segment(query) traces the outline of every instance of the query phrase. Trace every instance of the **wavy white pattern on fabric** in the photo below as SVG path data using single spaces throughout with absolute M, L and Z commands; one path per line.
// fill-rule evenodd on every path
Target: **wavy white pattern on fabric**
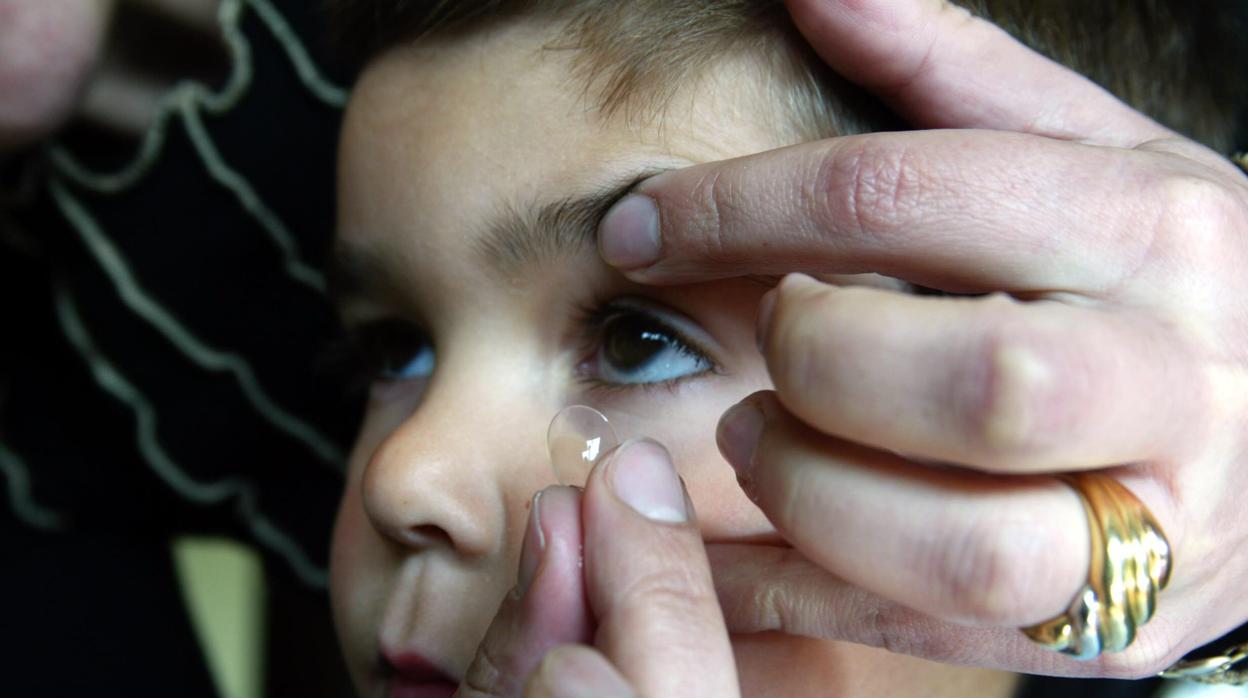
M 312 426 L 278 405 L 263 389 L 249 363 L 239 354 L 216 349 L 197 337 L 138 283 L 122 254 L 86 209 L 56 177 L 52 175 L 49 179 L 49 190 L 58 208 L 81 238 L 93 257 L 110 279 L 124 305 L 158 331 L 189 360 L 204 370 L 231 374 L 248 400 L 260 415 L 277 428 L 303 443 L 326 464 L 340 472 L 345 457 L 335 444 Z
M 67 184 L 102 196 L 125 193 L 145 178 L 163 155 L 171 123 L 180 123 L 210 178 L 233 195 L 241 209 L 254 220 L 280 253 L 286 276 L 320 296 L 326 287 L 323 274 L 302 259 L 296 238 L 243 174 L 230 166 L 204 125 L 203 115 L 221 116 L 235 108 L 251 88 L 254 76 L 251 44 L 240 26 L 248 11 L 253 11 L 260 24 L 278 43 L 305 90 L 330 109 L 343 109 L 349 93 L 324 78 L 291 26 L 269 0 L 221 0 L 217 16 L 232 65 L 227 81 L 216 91 L 197 81 L 184 79 L 163 95 L 131 161 L 113 172 L 95 172 L 81 163 L 65 148 L 53 142 L 46 150 L 51 169 L 47 187 L 55 204 L 113 284 L 124 306 L 159 332 L 174 348 L 202 370 L 229 373 L 253 408 L 268 423 L 299 442 L 335 473 L 341 476 L 346 456 L 332 440 L 271 398 L 262 387 L 250 363 L 239 354 L 212 347 L 198 337 L 139 283 L 124 255 Z M 158 477 L 182 498 L 198 505 L 214 505 L 233 500 L 238 515 L 258 543 L 287 561 L 298 577 L 312 587 L 325 588 L 327 572 L 311 560 L 294 539 L 261 513 L 258 493 L 253 482 L 235 477 L 213 482 L 199 482 L 187 474 L 162 447 L 157 436 L 157 408 L 95 346 L 65 285 L 56 286 L 55 298 L 58 321 L 71 346 L 83 357 L 99 387 L 131 409 L 136 419 L 136 442 L 140 455 Z M 10 505 L 19 520 L 36 529 L 55 530 L 67 526 L 66 517 L 39 505 L 31 496 L 30 468 L 18 455 L 0 443 L 0 470 L 7 482 Z
M 277 215 L 265 205 L 247 179 L 228 165 L 202 125 L 201 111 L 220 116 L 234 108 L 250 88 L 253 76 L 251 46 L 240 27 L 245 10 L 250 7 L 282 47 L 303 84 L 318 100 L 333 108 L 343 108 L 348 92 L 331 84 L 321 76 L 303 46 L 280 13 L 266 0 L 222 0 L 218 16 L 232 64 L 231 75 L 218 93 L 194 79 L 181 81 L 162 97 L 153 120 L 131 162 L 112 173 L 93 172 L 80 163 L 63 147 L 54 144 L 49 150 L 49 158 L 58 174 L 89 191 L 106 194 L 120 193 L 136 184 L 151 170 L 163 151 L 171 121 L 179 119 L 209 174 L 220 185 L 234 194 L 240 205 L 261 227 L 282 254 L 286 271 L 294 279 L 321 294 L 325 288 L 323 275 L 300 258 L 297 242 Z
M 234 498 L 237 514 L 257 540 L 284 560 L 304 583 L 317 588 L 325 588 L 329 580 L 326 571 L 311 560 L 295 541 L 279 529 L 260 512 L 254 485 L 243 478 L 231 477 L 212 482 L 201 482 L 188 475 L 172 458 L 160 443 L 158 436 L 158 414 L 150 401 L 97 349 L 79 314 L 68 288 L 59 282 L 53 292 L 58 321 L 66 337 L 86 362 L 93 378 L 104 391 L 131 409 L 135 419 L 135 437 L 138 450 L 154 473 L 174 491 L 188 501 L 201 506 L 217 505 Z
M 62 530 L 66 524 L 66 517 L 39 504 L 33 498 L 30 484 L 29 469 L 25 462 L 0 442 L 0 471 L 7 481 L 8 497 L 12 511 L 20 521 L 33 528 L 48 531 Z

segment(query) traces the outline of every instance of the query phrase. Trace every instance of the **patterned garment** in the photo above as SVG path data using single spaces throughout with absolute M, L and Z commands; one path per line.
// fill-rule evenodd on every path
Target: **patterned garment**
M 180 534 L 225 535 L 246 542 L 264 554 L 270 596 L 269 647 L 288 641 L 317 648 L 313 657 L 270 656 L 268 686 L 275 696 L 298 684 L 300 695 L 343 695 L 343 678 L 329 626 L 325 588 L 328 541 L 349 443 L 360 408 L 324 366 L 325 351 L 338 332 L 320 272 L 334 223 L 333 164 L 344 93 L 323 71 L 329 65 L 315 3 L 225 0 L 220 11 L 233 71 L 219 84 L 182 83 L 162 101 L 161 117 L 140 146 L 92 133 L 66 132 L 58 142 L 3 166 L 8 210 L 0 234 L 0 303 L 5 321 L 0 350 L 0 543 L 6 555 L 0 590 L 7 605 L 0 624 L 0 656 L 5 656 L 6 696 L 66 695 L 84 689 L 95 695 L 209 696 L 215 694 L 190 630 L 170 561 L 169 542 Z

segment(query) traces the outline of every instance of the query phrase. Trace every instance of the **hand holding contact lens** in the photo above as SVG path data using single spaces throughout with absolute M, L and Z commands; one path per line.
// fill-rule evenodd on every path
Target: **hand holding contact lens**
M 571 405 L 560 410 L 552 420 L 547 432 L 547 443 L 550 459 L 557 481 L 562 485 L 584 486 L 594 465 L 602 455 L 619 445 L 619 439 L 607 419 L 601 412 L 584 405 Z

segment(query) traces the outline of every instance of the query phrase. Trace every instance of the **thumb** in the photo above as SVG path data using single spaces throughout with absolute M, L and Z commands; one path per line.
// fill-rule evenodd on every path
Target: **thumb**
M 509 697 L 522 695 L 526 680 L 549 650 L 562 644 L 586 642 L 592 637 L 592 622 L 586 606 L 580 556 L 582 541 L 581 512 L 581 494 L 572 487 L 550 487 L 535 495 L 523 544 L 517 585 L 504 599 L 456 695 L 460 698 Z
M 590 607 L 598 623 L 595 645 L 641 696 L 739 696 L 735 661 L 713 585 L 705 548 L 690 503 L 666 449 L 652 440 L 626 442 L 590 473 L 582 505 L 585 542 L 585 579 Z

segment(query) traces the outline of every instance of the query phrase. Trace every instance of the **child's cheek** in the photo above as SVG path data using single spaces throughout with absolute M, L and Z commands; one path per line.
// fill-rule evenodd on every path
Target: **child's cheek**
M 621 439 L 644 437 L 656 439 L 668 448 L 693 501 L 704 537 L 713 541 L 774 535 L 774 529 L 764 515 L 747 497 L 737 483 L 735 472 L 719 452 L 715 438 L 718 421 L 723 412 L 750 393 L 771 387 L 762 369 L 747 376 L 712 376 L 677 386 L 672 394 L 661 396 L 657 393 L 648 398 L 644 409 L 632 410 L 626 405 L 603 405 L 601 409 L 610 419 Z
M 673 453 L 696 510 L 700 528 L 705 539 L 718 542 L 746 538 L 756 541 L 761 537 L 770 537 L 776 531 L 765 516 L 748 498 L 737 483 L 734 470 L 722 457 L 714 443 L 709 444 L 699 443 L 693 448 Z M 713 433 L 714 423 L 710 427 Z
M 393 556 L 386 553 L 387 545 L 369 519 L 365 510 L 361 487 L 364 472 L 373 454 L 410 413 L 410 406 L 389 402 L 371 401 L 351 452 L 347 475 L 333 530 L 330 555 L 330 598 L 334 621 L 340 644 L 353 675 L 371 665 L 377 651 L 375 640 L 386 600 L 393 582 Z M 365 677 L 356 675 L 357 686 L 361 686 Z
M 331 604 L 335 626 L 343 652 L 353 673 L 368 665 L 373 647 L 371 639 L 377 630 L 367 620 L 377 614 L 381 590 L 369 588 L 380 575 L 370 574 L 367 564 L 371 536 L 359 492 L 359 478 L 357 473 L 351 473 L 336 519 L 331 547 L 330 564 L 330 588 Z M 357 686 L 362 677 L 356 675 Z

